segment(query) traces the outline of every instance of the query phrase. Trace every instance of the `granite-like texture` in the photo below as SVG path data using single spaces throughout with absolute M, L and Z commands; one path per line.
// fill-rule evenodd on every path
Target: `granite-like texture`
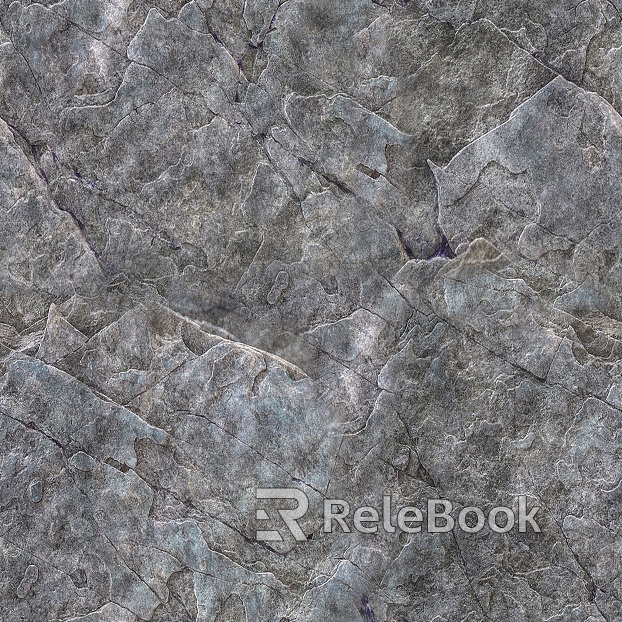
M 611 622 L 622 620 L 622 203 L 622 22 L 616 0 L 572 2 L 465 0 L 60 0 L 0 0 L 0 620 L 8 622 Z M 478 533 L 323 533 L 322 503 L 327 497 L 382 508 L 383 495 L 391 495 L 392 510 L 442 497 L 459 507 L 517 506 L 519 494 L 538 507 L 541 533 L 496 533 L 487 525 Z M 257 488 L 291 487 L 306 491 L 311 508 L 299 523 L 308 540 L 259 541 Z

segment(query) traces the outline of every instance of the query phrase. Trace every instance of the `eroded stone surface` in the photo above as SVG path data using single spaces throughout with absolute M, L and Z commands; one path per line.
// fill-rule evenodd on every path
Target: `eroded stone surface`
M 1 0 L 0 5 L 0 538 L 0 619 L 28 622 L 295 622 L 533 621 L 608 622 L 622 618 L 622 588 L 619 581 L 622 381 L 620 234 L 622 119 L 619 115 L 620 18 L 613 2 L 544 3 L 288 0 L 41 2 Z M 539 507 L 540 531 L 496 533 L 486 524 L 479 533 L 324 533 L 322 510 L 326 497 L 381 508 L 388 494 L 392 511 L 444 497 L 457 507 L 518 507 L 520 495 Z M 307 493 L 311 508 L 299 522 L 307 541 L 295 540 L 273 516 L 268 527 L 281 529 L 282 541 L 258 542 L 257 488 L 294 487 Z

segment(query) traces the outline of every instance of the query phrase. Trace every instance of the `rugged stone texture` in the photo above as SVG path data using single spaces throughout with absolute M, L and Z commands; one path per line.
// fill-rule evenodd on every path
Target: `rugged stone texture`
M 622 619 L 620 502 L 622 477 L 622 231 L 621 19 L 614 0 L 569 3 L 399 0 L 202 0 L 0 1 L 0 615 L 1 620 L 29 622 L 316 622 L 478 622 L 489 621 L 610 622 Z M 539 507 L 540 533 L 496 533 L 487 525 L 478 533 L 324 533 L 322 507 L 328 497 L 380 508 L 390 494 L 392 511 L 443 497 L 457 508 L 507 505 L 517 511 L 520 494 Z M 299 522 L 307 541 L 297 541 L 272 517 L 282 542 L 257 541 L 256 489 L 291 486 L 307 493 L 311 509 Z

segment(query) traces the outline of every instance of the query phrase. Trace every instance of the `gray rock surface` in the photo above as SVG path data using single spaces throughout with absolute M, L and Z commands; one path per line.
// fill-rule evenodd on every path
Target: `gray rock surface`
M 0 0 L 0 433 L 0 621 L 19 622 L 614 622 L 622 619 L 622 296 L 622 20 L 615 0 L 500 2 L 485 0 L 153 0 Z M 535 508 L 540 531 L 496 533 L 488 522 L 479 532 L 325 531 L 322 506 L 327 498 L 381 509 L 386 495 L 394 518 L 401 506 L 427 507 L 427 499 L 448 499 L 456 508 L 508 506 L 520 515 L 520 497 Z M 309 510 L 298 522 L 307 541 L 297 540 L 271 515 L 268 526 L 281 532 L 281 541 L 263 541 L 257 488 L 301 489 L 309 498 Z

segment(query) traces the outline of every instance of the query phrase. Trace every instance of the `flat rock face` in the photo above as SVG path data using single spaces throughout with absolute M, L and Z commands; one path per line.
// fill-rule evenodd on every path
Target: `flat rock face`
M 622 433 L 622 21 L 614 1 L 512 3 L 483 0 L 190 0 L 63 0 L 57 3 L 0 0 L 0 467 L 0 620 L 13 622 L 611 622 L 622 619 Z M 451 503 L 454 528 L 435 533 L 436 499 Z

